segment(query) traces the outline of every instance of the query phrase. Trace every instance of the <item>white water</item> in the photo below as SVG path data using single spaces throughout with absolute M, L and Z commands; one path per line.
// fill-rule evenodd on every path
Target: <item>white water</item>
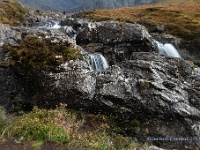
M 61 26 L 59 22 L 57 20 L 54 25 L 52 27 L 53 29 L 57 29 L 61 28 Z
M 99 53 L 92 53 L 94 54 L 90 54 L 91 61 L 92 67 L 94 70 L 98 71 L 102 71 L 108 68 L 109 68 L 108 62 L 107 61 L 103 55 Z
M 37 24 L 37 28 L 46 29 L 58 29 L 62 27 L 60 26 L 58 21 L 50 21 L 48 22 L 40 22 Z
M 157 41 L 156 42 L 159 52 L 159 54 L 161 54 L 173 57 L 181 58 L 181 57 L 177 50 L 173 45 L 168 43 L 164 44 L 161 43 Z

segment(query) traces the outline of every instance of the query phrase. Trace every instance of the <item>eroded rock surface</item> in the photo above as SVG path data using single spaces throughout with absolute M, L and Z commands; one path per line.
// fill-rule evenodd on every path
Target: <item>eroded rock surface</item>
M 36 105 L 43 107 L 53 107 L 61 102 L 67 103 L 69 107 L 96 113 L 103 113 L 111 115 L 118 116 L 120 121 L 126 123 L 128 127 L 124 127 L 124 132 L 130 136 L 135 137 L 140 141 L 146 141 L 153 142 L 149 137 L 174 138 L 184 138 L 199 137 L 200 119 L 200 92 L 200 69 L 195 67 L 188 62 L 182 59 L 163 56 L 156 54 L 155 48 L 152 42 L 152 38 L 144 27 L 138 24 L 125 24 L 121 26 L 116 22 L 86 22 L 82 23 L 78 22 L 77 25 L 76 33 L 70 34 L 77 34 L 76 41 L 72 38 L 66 35 L 66 27 L 57 30 L 53 29 L 34 29 L 27 27 L 15 28 L 16 33 L 8 34 L 13 30 L 9 27 L 5 26 L 1 31 L 3 44 L 9 41 L 12 37 L 16 42 L 22 40 L 20 39 L 29 34 L 48 39 L 53 43 L 68 42 L 74 47 L 81 49 L 84 55 L 83 60 L 73 60 L 66 62 L 52 70 L 32 70 L 27 72 L 17 65 L 13 67 L 4 64 L 13 58 L 6 57 L 2 57 L 0 72 L 0 95 L 1 99 L 0 103 L 12 110 L 16 110 L 24 108 L 30 108 Z M 86 51 L 102 52 L 109 61 L 111 65 L 107 70 L 97 72 L 92 69 L 90 62 L 89 55 Z M 194 139 L 188 139 L 177 142 L 176 140 L 168 141 L 156 141 L 165 148 L 178 148 L 183 149 L 188 146 L 188 150 L 200 145 L 199 141 Z

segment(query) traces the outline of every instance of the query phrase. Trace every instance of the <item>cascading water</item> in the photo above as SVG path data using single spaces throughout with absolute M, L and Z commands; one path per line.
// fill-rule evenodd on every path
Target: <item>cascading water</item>
M 92 53 L 94 54 L 90 54 L 90 56 L 92 67 L 93 69 L 99 72 L 104 70 L 108 68 L 109 68 L 108 62 L 107 61 L 103 55 L 99 53 Z
M 161 43 L 157 41 L 156 42 L 158 48 L 159 54 L 161 54 L 173 57 L 181 58 L 181 57 L 177 50 L 173 45 L 168 43 L 164 44 Z
M 62 27 L 61 26 L 59 22 L 57 21 L 53 23 L 55 24 L 51 27 L 54 29 L 58 29 Z
M 58 29 L 62 27 L 60 26 L 58 21 L 48 21 L 46 22 L 38 22 L 36 26 L 38 27 L 36 28 L 47 29 Z

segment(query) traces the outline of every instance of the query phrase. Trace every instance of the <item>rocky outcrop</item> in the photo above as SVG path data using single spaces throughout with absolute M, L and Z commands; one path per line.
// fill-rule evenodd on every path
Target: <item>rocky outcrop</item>
M 66 66 L 66 72 L 52 74 L 54 81 L 51 86 L 54 87 L 53 91 L 47 91 L 49 97 L 44 97 L 45 100 L 51 99 L 55 97 L 55 100 L 60 99 L 67 103 L 72 107 L 76 107 L 93 112 L 100 113 L 118 114 L 119 118 L 123 119 L 123 121 L 136 119 L 141 125 L 129 127 L 132 129 L 131 133 L 139 139 L 145 141 L 148 137 L 173 138 L 189 138 L 199 136 L 198 131 L 200 114 L 199 103 L 200 94 L 198 93 L 200 76 L 187 62 L 183 60 L 161 57 L 154 54 L 137 52 L 133 55 L 131 60 L 124 61 L 118 66 L 113 66 L 102 74 L 95 74 L 86 63 L 80 62 L 71 62 Z M 186 140 L 180 141 L 180 149 L 184 144 L 191 148 L 199 144 L 197 140 Z M 175 140 L 168 146 L 168 141 L 162 146 L 169 148 L 176 148 L 177 141 Z
M 117 119 L 124 128 L 124 133 L 140 141 L 146 141 L 156 144 L 165 148 L 191 149 L 200 146 L 198 138 L 200 134 L 199 130 L 200 126 L 200 111 L 199 106 L 200 92 L 200 69 L 196 68 L 186 61 L 182 59 L 163 56 L 158 55 L 152 38 L 145 28 L 138 24 L 125 24 L 121 25 L 117 22 L 89 22 L 80 20 L 71 28 L 70 33 L 72 37 L 77 34 L 76 41 L 68 36 L 66 34 L 69 28 L 65 27 L 59 29 L 15 28 L 6 27 L 1 31 L 5 36 L 2 41 L 7 43 L 9 38 L 13 38 L 16 42 L 25 36 L 29 34 L 48 39 L 52 44 L 67 42 L 73 46 L 82 50 L 83 60 L 70 60 L 51 70 L 39 70 L 35 69 L 27 71 L 22 68 L 18 65 L 11 66 L 7 65 L 12 56 L 8 57 L 8 53 L 1 59 L 0 72 L 0 90 L 1 104 L 14 111 L 24 109 L 29 110 L 35 105 L 48 108 L 53 107 L 61 102 L 67 103 L 69 107 L 96 113 L 103 113 L 117 117 Z M 109 61 L 111 65 L 107 70 L 97 72 L 91 68 L 89 55 L 85 50 L 89 52 L 102 52 Z M 6 35 L 14 29 L 17 33 Z M 176 138 L 185 138 L 183 139 L 174 139 Z M 81 46 L 76 45 L 76 42 Z M 19 34 L 21 36 L 14 36 Z
M 13 46 L 17 44 L 16 42 L 20 40 L 21 38 L 21 33 L 18 31 L 14 29 L 16 28 L 9 26 L 11 25 L 4 24 L 0 24 L 0 36 L 1 34 L 0 41 L 0 47 L 4 46 L 3 45 L 3 44 L 8 43 L 12 44 Z
M 133 52 L 143 51 L 144 52 L 156 51 L 156 47 L 153 43 L 152 38 L 149 34 L 145 27 L 139 24 L 133 24 L 129 23 L 121 24 L 117 21 L 113 21 L 93 22 L 88 20 L 78 19 L 75 20 L 71 18 L 67 19 L 66 18 L 65 24 L 63 21 L 63 25 L 71 26 L 71 30 L 66 29 L 66 32 L 69 36 L 74 37 L 75 35 L 77 44 L 82 46 L 85 49 L 90 52 L 100 52 L 105 55 L 111 65 L 118 63 L 118 62 L 126 60 L 130 58 Z M 73 32 L 74 34 L 71 33 Z

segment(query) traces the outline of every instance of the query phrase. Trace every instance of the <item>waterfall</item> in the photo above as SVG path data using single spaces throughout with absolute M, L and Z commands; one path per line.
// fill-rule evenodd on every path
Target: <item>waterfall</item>
M 58 21 L 48 21 L 46 22 L 38 22 L 36 26 L 37 28 L 46 29 L 58 29 L 62 27 L 60 26 Z
M 90 54 L 91 64 L 93 69 L 97 71 L 102 71 L 108 68 L 109 66 L 107 61 L 103 55 L 99 53 L 92 53 L 94 54 Z
M 156 42 L 158 48 L 159 54 L 162 54 L 173 57 L 181 58 L 181 57 L 177 50 L 173 45 L 168 43 L 164 44 L 161 43 L 157 41 Z
M 61 28 L 60 24 L 61 23 L 57 21 L 53 23 L 55 24 L 51 27 L 54 29 L 58 29 Z

